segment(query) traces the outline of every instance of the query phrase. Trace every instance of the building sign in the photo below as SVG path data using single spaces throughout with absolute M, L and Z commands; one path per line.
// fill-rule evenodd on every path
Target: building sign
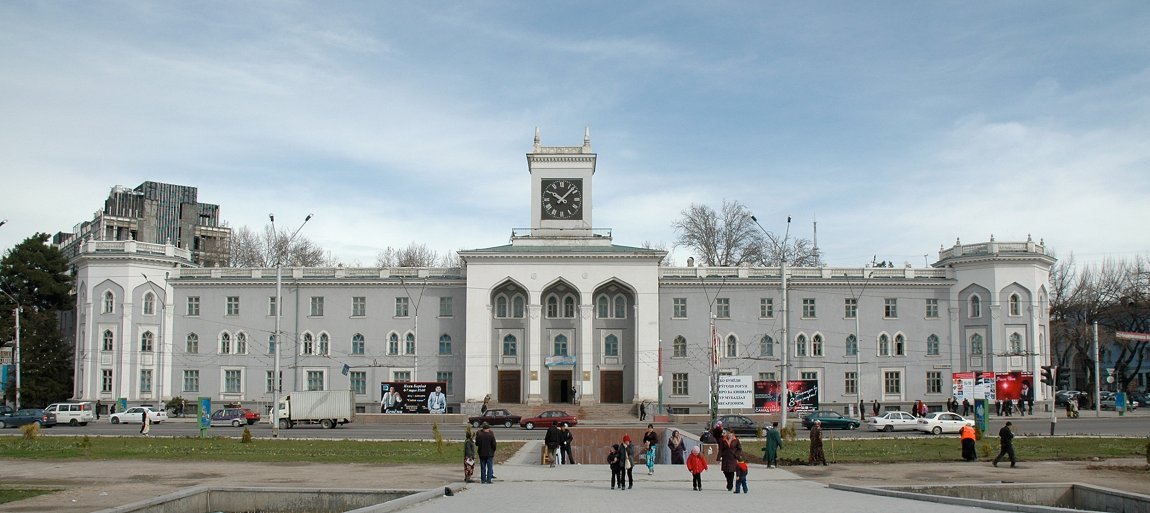
M 442 382 L 381 382 L 381 413 L 446 413 L 446 384 Z
M 818 395 L 818 380 L 790 380 L 788 384 L 788 412 L 805 412 L 817 410 L 819 406 Z M 754 381 L 754 407 L 756 413 L 780 413 L 780 381 Z
M 550 356 L 545 359 L 545 367 L 562 366 L 573 366 L 576 362 L 576 356 L 556 355 L 558 356 Z
M 720 375 L 718 378 L 718 408 L 753 408 L 754 388 L 751 376 L 742 376 Z

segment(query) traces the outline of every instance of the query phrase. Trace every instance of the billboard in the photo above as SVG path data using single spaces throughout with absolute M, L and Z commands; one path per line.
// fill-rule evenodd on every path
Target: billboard
M 742 376 L 720 375 L 718 378 L 718 408 L 752 408 L 754 392 L 752 380 L 751 376 Z
M 446 413 L 446 384 L 442 382 L 381 382 L 381 413 Z
M 818 380 L 790 380 L 787 387 L 788 391 L 788 412 L 805 412 L 817 410 L 819 405 L 818 398 Z M 754 381 L 754 405 L 756 413 L 780 413 L 780 381 Z

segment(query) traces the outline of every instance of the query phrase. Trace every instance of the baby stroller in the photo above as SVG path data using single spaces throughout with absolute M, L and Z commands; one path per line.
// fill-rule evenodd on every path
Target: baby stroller
M 1066 414 L 1068 418 L 1079 418 L 1079 413 L 1078 404 L 1076 398 L 1071 398 L 1067 403 L 1067 410 Z

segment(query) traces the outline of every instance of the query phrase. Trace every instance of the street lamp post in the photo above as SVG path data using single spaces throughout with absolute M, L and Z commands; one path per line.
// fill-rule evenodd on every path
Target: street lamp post
M 282 268 L 283 252 L 287 249 L 303 227 L 314 215 L 309 213 L 289 239 L 281 247 L 278 243 L 279 236 L 275 228 L 275 221 L 274 214 L 269 214 L 269 219 L 272 225 L 276 258 L 276 289 L 274 341 L 275 347 L 274 351 L 273 386 L 273 402 L 271 411 L 272 419 L 272 438 L 278 438 L 280 421 L 279 416 L 279 404 L 282 391 L 281 364 L 281 327 L 282 305 Z
M 782 321 L 781 325 L 782 333 L 780 379 L 780 424 L 783 428 L 787 428 L 788 406 L 788 348 L 789 344 L 788 333 L 788 295 L 786 261 L 786 242 L 789 235 L 789 228 L 791 219 L 788 215 L 785 235 L 781 244 L 775 243 L 776 247 L 780 253 L 780 260 Z M 752 215 L 751 219 L 763 232 L 773 242 L 769 232 L 759 223 L 756 217 Z
M 14 303 L 15 307 L 13 311 L 15 316 L 15 343 L 14 350 L 15 372 L 15 408 L 19 411 L 21 403 L 21 356 L 20 352 L 21 344 L 21 319 L 22 307 L 15 298 L 2 289 L 0 291 Z

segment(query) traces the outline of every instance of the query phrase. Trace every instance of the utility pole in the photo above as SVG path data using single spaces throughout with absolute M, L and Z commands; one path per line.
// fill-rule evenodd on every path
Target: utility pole
M 18 301 L 12 296 L 2 289 L 0 289 L 0 293 L 2 293 L 12 301 L 15 306 L 13 310 L 15 318 L 15 343 L 14 350 L 15 372 L 15 408 L 19 411 L 21 404 L 21 320 L 22 307 Z
M 781 293 L 782 321 L 781 325 L 782 333 L 780 377 L 780 395 L 779 399 L 780 409 L 780 424 L 783 428 L 787 428 L 788 406 L 788 348 L 789 344 L 788 329 L 788 302 L 786 242 L 789 237 L 789 228 L 791 219 L 788 215 L 785 235 L 781 244 L 775 243 L 780 255 Z M 751 214 L 750 219 L 762 230 L 769 240 L 774 241 L 769 232 L 758 222 L 756 217 Z
M 282 306 L 282 267 L 283 255 L 303 227 L 314 215 L 309 213 L 301 224 L 283 246 L 278 246 L 279 235 L 275 228 L 274 214 L 269 214 L 269 219 L 272 225 L 273 233 L 273 241 L 276 245 L 275 251 L 276 257 L 276 291 L 274 340 L 275 342 L 273 380 L 273 402 L 271 411 L 272 417 L 272 438 L 278 438 L 280 421 L 279 416 L 279 404 L 282 391 L 281 365 L 282 333 L 281 328 Z
M 1100 364 L 1099 360 L 1101 355 L 1098 336 L 1098 322 L 1094 320 L 1093 327 L 1093 346 L 1094 376 L 1094 403 L 1096 416 L 1101 417 L 1100 398 Z

